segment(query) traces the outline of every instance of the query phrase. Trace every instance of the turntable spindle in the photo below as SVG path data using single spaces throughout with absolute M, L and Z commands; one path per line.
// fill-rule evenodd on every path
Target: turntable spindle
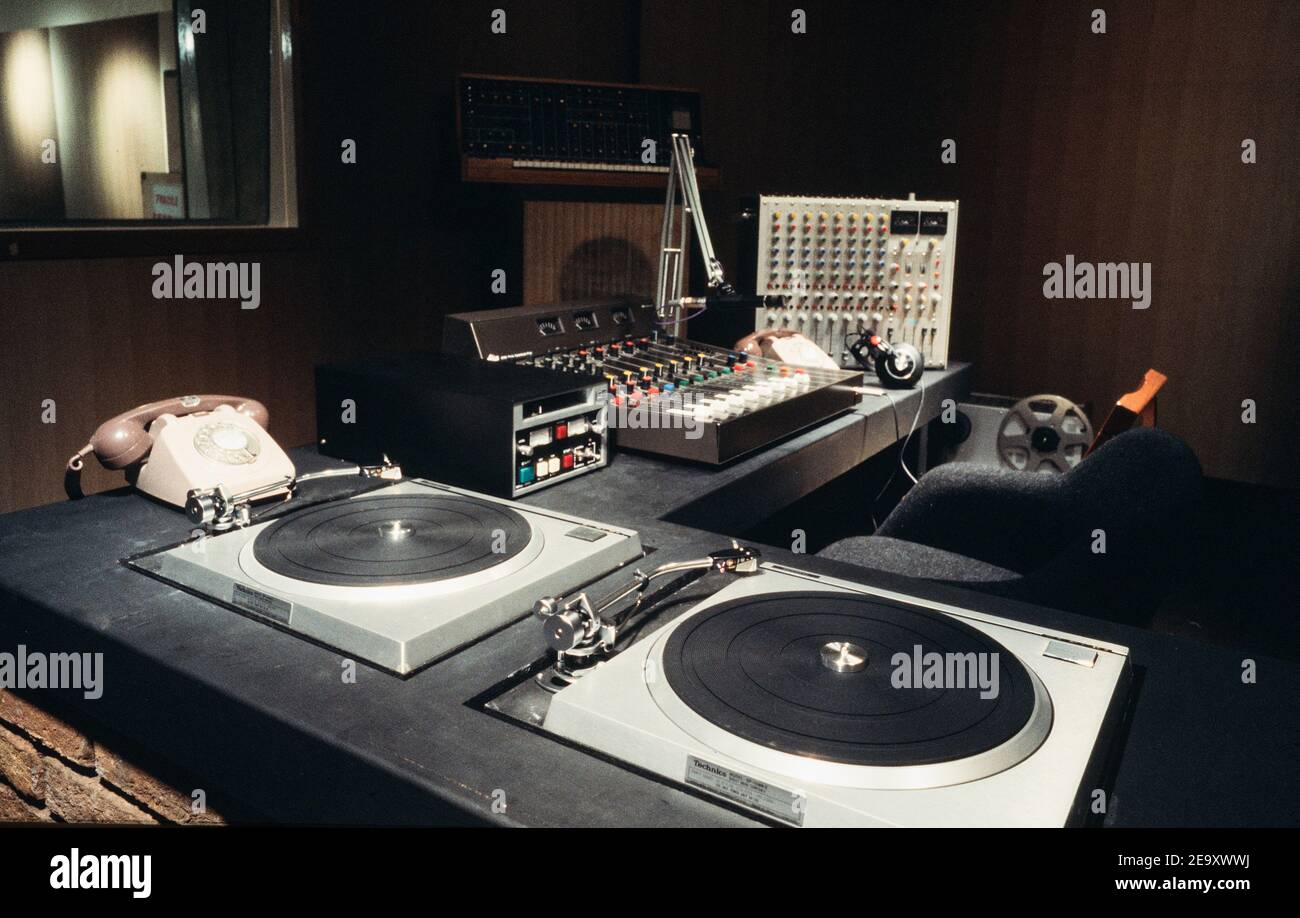
M 845 673 L 859 672 L 866 667 L 868 656 L 866 650 L 859 645 L 846 641 L 833 641 L 825 644 L 821 649 L 821 660 L 823 665 L 834 672 Z

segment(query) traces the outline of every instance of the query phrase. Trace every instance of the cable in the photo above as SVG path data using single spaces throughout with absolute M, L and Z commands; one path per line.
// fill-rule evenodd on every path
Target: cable
M 903 441 L 899 456 L 899 465 L 914 485 L 918 483 L 918 479 L 912 474 L 905 461 L 906 450 L 917 427 L 920 415 L 923 411 L 925 395 L 925 387 L 923 380 L 919 383 L 919 391 L 920 399 L 909 430 Z M 897 473 L 895 467 L 885 483 L 872 501 L 870 509 L 870 517 L 873 524 L 873 530 L 879 528 L 874 513 L 875 506 L 892 483 Z M 899 439 L 901 432 L 899 424 L 898 404 L 889 390 L 883 390 L 884 394 L 889 398 L 893 409 L 895 424 L 895 443 Z
M 688 322 L 702 315 L 708 310 L 708 306 L 702 306 L 696 311 L 687 315 L 683 315 L 676 319 L 655 319 L 654 324 L 661 326 L 668 326 Z
M 923 382 L 920 385 L 920 401 L 907 436 L 904 441 L 902 450 L 900 452 L 900 466 L 911 481 L 913 485 L 918 484 L 918 479 L 910 470 L 906 464 L 905 452 L 908 445 L 917 428 L 919 417 L 923 410 L 925 393 Z

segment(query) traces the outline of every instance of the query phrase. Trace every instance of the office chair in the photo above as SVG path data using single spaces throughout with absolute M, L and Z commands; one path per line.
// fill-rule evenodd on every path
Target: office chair
M 873 535 L 839 540 L 818 553 L 821 557 L 1135 624 L 1148 624 L 1153 607 L 1167 587 L 1181 560 L 1202 485 L 1200 464 L 1192 452 L 1179 438 L 1152 426 L 1125 431 L 1101 444 L 1075 467 L 1061 475 L 1036 474 L 964 463 L 941 464 L 923 476 Z

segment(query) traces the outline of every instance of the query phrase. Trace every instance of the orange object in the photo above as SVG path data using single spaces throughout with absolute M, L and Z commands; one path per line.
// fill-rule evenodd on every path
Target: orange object
M 1122 396 L 1111 411 L 1085 455 L 1089 454 L 1102 443 L 1118 434 L 1135 426 L 1156 427 L 1156 395 L 1168 379 L 1165 375 L 1154 369 L 1148 369 L 1139 388 Z

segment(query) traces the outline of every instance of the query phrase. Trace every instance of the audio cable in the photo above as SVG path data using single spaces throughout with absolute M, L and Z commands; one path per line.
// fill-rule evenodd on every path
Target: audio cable
M 915 486 L 918 482 L 917 477 L 911 472 L 906 463 L 906 450 L 917 428 L 924 405 L 925 397 L 925 387 L 923 381 L 919 383 L 919 403 L 906 436 L 900 449 L 898 466 L 893 469 L 889 477 L 870 504 L 870 517 L 873 524 L 873 531 L 879 528 L 875 515 L 876 505 L 895 479 L 898 467 L 902 468 L 905 474 Z M 889 399 L 893 409 L 895 424 L 895 443 L 901 438 L 900 418 L 897 401 L 889 390 L 881 390 Z

